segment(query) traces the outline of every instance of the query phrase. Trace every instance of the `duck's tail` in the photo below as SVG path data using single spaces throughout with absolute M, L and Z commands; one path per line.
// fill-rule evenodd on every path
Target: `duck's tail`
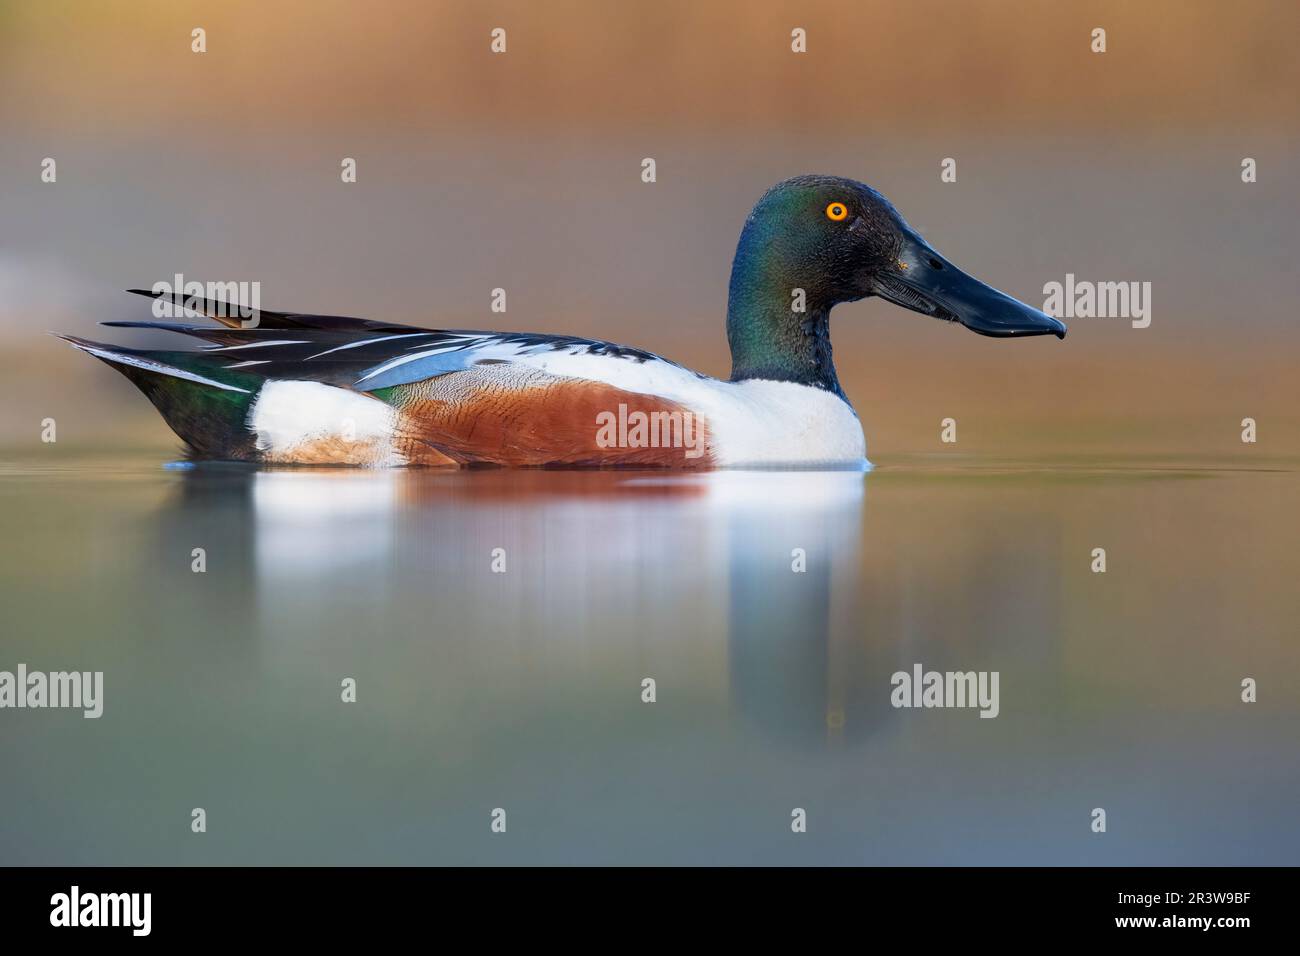
M 54 333 L 78 349 L 104 361 L 131 380 L 153 403 L 169 426 L 186 444 L 188 453 L 194 457 L 251 460 L 256 458 L 254 439 L 247 426 L 250 407 L 264 381 L 263 377 L 229 369 L 201 351 L 163 351 L 132 349 L 99 343 L 71 335 Z

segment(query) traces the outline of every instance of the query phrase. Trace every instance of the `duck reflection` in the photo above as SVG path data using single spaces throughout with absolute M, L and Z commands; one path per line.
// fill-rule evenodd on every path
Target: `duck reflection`
M 733 704 L 766 736 L 806 747 L 820 740 L 841 741 L 847 729 L 856 733 L 862 725 L 849 726 L 847 711 L 853 685 L 862 683 L 863 669 L 845 669 L 850 661 L 833 659 L 859 646 L 857 600 L 866 476 L 858 472 L 794 473 L 723 476 L 730 581 L 729 654 Z
M 428 667 L 458 672 L 466 683 L 494 684 L 493 663 L 548 679 L 577 672 L 589 680 L 640 680 L 640 673 L 667 674 L 667 699 L 712 699 L 771 741 L 813 748 L 869 728 L 862 689 L 873 672 L 858 659 L 860 551 L 867 474 L 861 471 L 721 472 L 684 476 L 642 472 L 269 470 L 200 466 L 185 472 L 165 523 L 169 537 L 211 539 L 221 559 L 245 569 L 229 586 L 244 589 L 240 600 L 223 599 L 225 614 L 239 606 L 268 652 L 300 653 L 302 646 L 358 641 L 377 659 L 389 648 L 428 642 Z

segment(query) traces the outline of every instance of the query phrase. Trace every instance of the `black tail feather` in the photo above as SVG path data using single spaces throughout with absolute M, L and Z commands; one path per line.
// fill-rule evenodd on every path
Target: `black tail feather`
M 251 330 L 256 328 L 275 329 L 361 330 L 388 330 L 401 331 L 413 329 L 409 327 L 355 317 L 291 313 L 262 309 L 252 309 L 239 304 L 173 292 L 157 292 L 140 289 L 127 289 L 130 293 L 168 302 L 188 311 L 200 313 L 231 329 Z

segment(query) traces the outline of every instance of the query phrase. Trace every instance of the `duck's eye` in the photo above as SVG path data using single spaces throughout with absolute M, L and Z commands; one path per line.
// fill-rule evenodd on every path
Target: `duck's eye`
M 830 220 L 838 222 L 844 220 L 848 214 L 848 209 L 846 205 L 840 202 L 832 202 L 826 207 L 825 214 Z

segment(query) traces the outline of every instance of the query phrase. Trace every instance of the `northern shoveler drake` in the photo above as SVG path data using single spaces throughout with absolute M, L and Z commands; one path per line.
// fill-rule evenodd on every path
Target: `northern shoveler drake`
M 219 326 L 158 322 L 108 322 L 104 325 L 168 329 L 208 342 L 201 350 L 165 351 L 121 348 L 64 335 L 74 346 L 115 366 L 147 395 L 194 457 L 280 464 L 702 467 L 865 464 L 864 430 L 837 379 L 828 329 L 833 306 L 871 296 L 993 336 L 1066 335 L 1064 324 L 964 274 L 931 247 L 881 194 L 859 181 L 812 174 L 781 182 L 761 197 L 743 226 L 731 273 L 726 330 L 733 361 L 730 379 L 715 379 L 639 349 L 573 336 L 429 329 L 364 319 L 260 310 L 244 320 L 226 302 L 134 290 L 216 318 Z

